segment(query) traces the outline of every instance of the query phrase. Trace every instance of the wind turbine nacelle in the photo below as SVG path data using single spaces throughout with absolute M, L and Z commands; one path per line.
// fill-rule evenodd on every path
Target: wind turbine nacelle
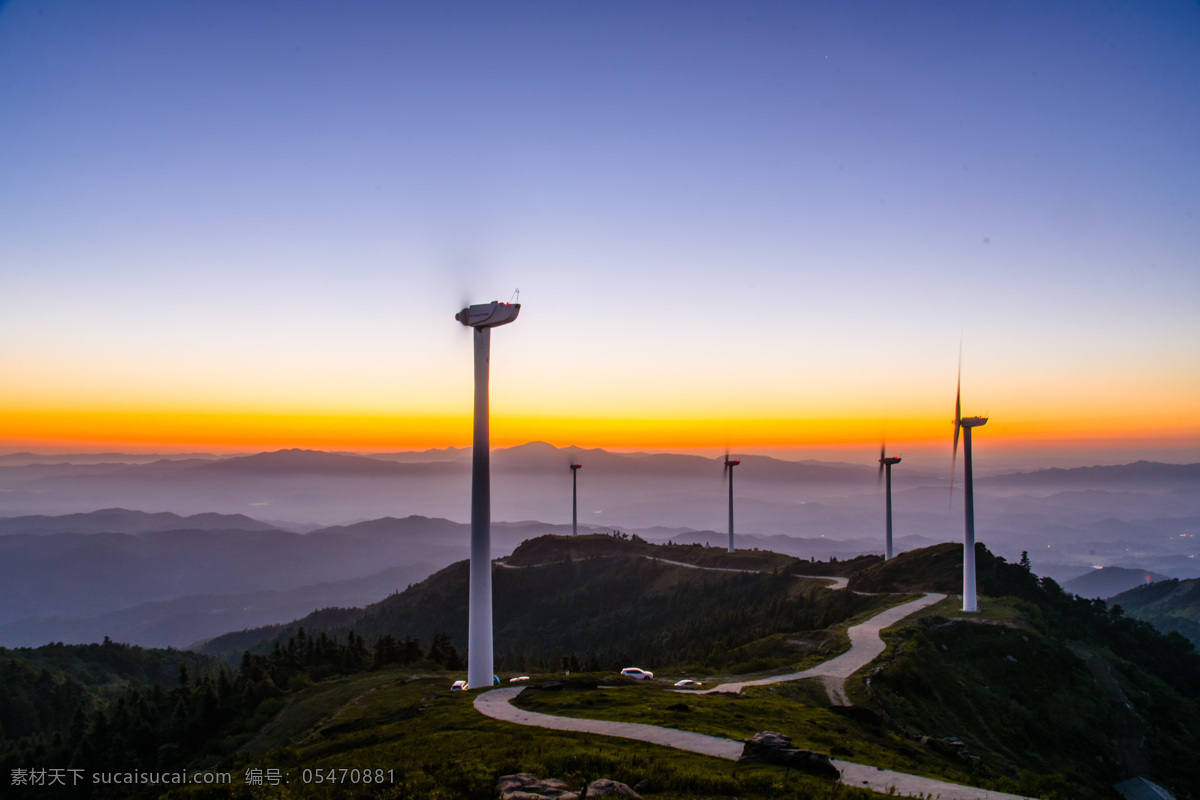
M 477 328 L 488 328 L 503 325 L 513 321 L 517 318 L 521 305 L 517 304 L 502 303 L 496 301 L 489 303 L 473 305 L 457 313 L 454 318 L 466 326 Z
M 987 423 L 988 419 L 987 417 L 976 416 L 978 417 L 965 417 L 960 420 L 961 427 L 969 428 L 982 426 Z

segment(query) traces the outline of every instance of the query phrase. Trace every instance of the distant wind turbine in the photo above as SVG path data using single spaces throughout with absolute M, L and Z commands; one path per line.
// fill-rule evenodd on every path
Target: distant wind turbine
M 474 411 L 469 602 L 468 661 L 468 688 L 480 688 L 493 685 L 493 643 L 490 534 L 489 378 L 490 328 L 510 323 L 517 318 L 521 304 L 493 303 L 470 305 L 456 314 L 455 319 L 474 330 Z
M 960 428 L 963 432 L 964 468 L 964 523 L 963 592 L 963 612 L 978 612 L 976 589 L 975 542 L 971 432 L 973 428 L 983 426 L 989 419 L 981 416 L 961 418 L 961 351 L 960 353 L 954 424 L 954 443 L 952 457 L 951 492 L 952 494 Z
M 735 553 L 734 536 L 734 510 L 733 487 L 733 468 L 740 464 L 740 460 L 735 459 L 731 460 L 727 451 L 724 463 L 724 471 L 727 475 L 728 479 L 729 499 L 729 536 L 728 553 Z
M 572 532 L 573 536 L 578 535 L 577 526 L 577 471 L 583 466 L 578 463 L 570 463 L 570 467 L 572 475 L 573 489 L 572 520 Z
M 885 550 L 885 560 L 890 560 L 893 556 L 892 496 L 891 467 L 901 462 L 901 458 L 897 457 L 887 458 L 886 453 L 886 446 L 881 444 L 879 479 L 883 480 L 886 473 L 886 527 Z

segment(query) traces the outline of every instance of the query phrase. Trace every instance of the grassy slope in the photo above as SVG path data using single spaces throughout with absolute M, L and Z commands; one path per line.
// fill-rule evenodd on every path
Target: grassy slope
M 828 710 L 822 690 L 808 683 L 751 689 L 743 699 L 688 697 L 638 685 L 627 689 L 526 693 L 521 701 L 554 713 L 649 722 L 739 738 L 760 729 L 781 729 L 802 744 L 864 762 L 1047 798 L 1109 798 L 1111 782 L 1133 770 L 1171 785 L 1183 799 L 1200 781 L 1193 753 L 1200 748 L 1200 714 L 1188 685 L 1195 655 L 1177 652 L 1094 606 L 1074 604 L 1058 588 L 980 551 L 981 612 L 962 622 L 952 598 L 917 617 L 945 617 L 930 624 L 909 620 L 884 635 L 890 646 L 870 684 L 880 707 L 910 731 L 935 737 L 959 736 L 984 763 L 981 770 L 861 717 L 847 717 Z M 249 746 L 236 768 L 277 766 L 291 773 L 329 765 L 396 769 L 396 786 L 351 792 L 350 796 L 490 797 L 495 775 L 521 770 L 563 778 L 574 784 L 603 775 L 632 783 L 649 778 L 656 797 L 866 797 L 767 767 L 741 766 L 626 741 L 514 726 L 481 717 L 470 706 L 470 696 L 445 690 L 453 676 L 409 681 L 400 673 L 384 672 L 333 681 L 304 689 Z M 612 634 L 629 642 L 697 639 L 697 633 L 727 636 L 699 649 L 710 671 L 735 673 L 818 661 L 846 645 L 839 629 L 899 599 L 813 589 L 812 583 L 776 575 L 703 574 L 641 558 L 554 560 L 532 569 L 496 571 L 498 585 L 508 580 L 510 607 L 496 618 L 507 636 L 551 636 L 567 652 L 573 635 L 588 643 Z M 945 544 L 866 567 L 852 577 L 851 588 L 886 592 L 958 588 L 962 548 Z M 416 619 L 466 590 L 444 580 L 392 598 Z M 756 636 L 785 611 L 809 622 Z M 862 673 L 847 687 L 856 704 L 873 704 Z M 291 784 L 297 796 L 346 796 L 342 790 Z M 827 650 L 809 655 L 787 643 L 801 638 Z M 465 617 L 465 609 L 446 602 L 445 617 Z M 696 678 L 696 662 L 674 661 Z M 1099 609 L 1102 625 L 1087 616 Z
M 879 796 L 764 765 L 743 765 L 629 741 L 511 725 L 486 718 L 472 708 L 473 693 L 448 692 L 449 676 L 412 679 L 398 671 L 332 681 L 307 689 L 272 722 L 229 767 L 239 779 L 248 768 L 278 768 L 291 782 L 285 787 L 263 791 L 239 785 L 228 789 L 195 788 L 177 789 L 164 795 L 171 798 L 290 797 L 473 798 L 493 800 L 496 777 L 520 771 L 561 778 L 577 788 L 594 779 L 607 776 L 632 785 L 649 779 L 653 798 L 812 798 L 816 800 L 847 800 Z M 304 772 L 344 768 L 393 770 L 394 783 L 381 785 L 304 784 Z
M 984 779 L 962 764 L 894 734 L 882 724 L 853 719 L 830 710 L 823 683 L 811 680 L 791 683 L 748 688 L 740 694 L 688 695 L 672 692 L 661 685 L 622 686 L 608 689 L 555 691 L 528 690 L 520 695 L 516 705 L 529 710 L 564 716 L 646 723 L 741 740 L 761 730 L 775 730 L 789 735 L 798 746 L 877 766 L 972 785 Z
M 731 668 L 736 662 L 724 654 L 774 634 L 795 634 L 804 641 L 824 639 L 818 632 L 880 605 L 877 599 L 827 590 L 825 583 L 770 573 L 715 572 L 678 566 L 630 554 L 582 560 L 556 561 L 526 568 L 497 568 L 493 577 L 498 670 L 522 670 L 556 666 L 559 655 L 575 655 L 603 668 L 633 661 L 651 670 L 668 663 L 707 663 Z M 465 561 L 371 608 L 354 628 L 369 641 L 387 632 L 399 638 L 414 634 L 427 642 L 434 631 L 445 630 L 457 644 L 466 641 L 467 572 Z M 747 654 L 742 659 L 745 671 L 774 668 L 795 654 Z
M 1200 741 L 1200 726 L 1193 717 L 1195 702 L 1179 697 L 1168 686 L 1106 649 L 1044 633 L 1040 609 L 1026 600 L 982 597 L 981 614 L 963 615 L 959 599 L 949 597 L 883 634 L 889 645 L 870 681 L 877 700 L 888 714 L 912 732 L 939 738 L 956 736 L 999 777 L 998 789 L 1060 800 L 1112 797 L 1111 784 L 1132 774 L 1150 775 L 1174 789 L 1181 798 L 1196 790 L 1200 776 L 1190 754 Z M 854 702 L 873 706 L 861 675 L 849 693 Z M 1111 693 L 1103 675 L 1110 675 L 1119 692 Z M 1098 661 L 1102 675 L 1089 667 L 1088 658 Z

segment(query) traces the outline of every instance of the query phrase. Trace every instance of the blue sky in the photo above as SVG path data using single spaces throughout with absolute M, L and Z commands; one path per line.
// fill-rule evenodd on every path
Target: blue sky
M 510 416 L 769 418 L 941 419 L 951 399 L 959 339 L 965 341 L 965 398 L 1030 436 L 1068 427 L 1082 438 L 1173 439 L 1200 456 L 1200 268 L 1200 3 L 490 3 L 14 2 L 0 10 L 0 367 L 13 379 L 0 393 L 0 408 L 278 410 L 330 413 L 467 414 L 470 349 L 451 318 L 462 300 L 506 299 L 520 286 L 523 318 L 497 336 L 494 409 Z

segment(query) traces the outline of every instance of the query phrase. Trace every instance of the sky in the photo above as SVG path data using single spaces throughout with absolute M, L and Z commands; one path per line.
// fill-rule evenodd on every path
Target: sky
M 465 3 L 11 0 L 0 16 L 0 451 L 180 450 L 226 452 L 296 446 L 373 452 L 470 444 L 471 336 L 452 317 L 465 303 L 520 298 L 520 319 L 492 335 L 492 444 L 537 440 L 618 450 L 739 451 L 871 461 L 882 437 L 907 452 L 947 456 L 961 344 L 963 413 L 989 415 L 975 448 L 1028 466 L 1200 459 L 1200 2 Z

